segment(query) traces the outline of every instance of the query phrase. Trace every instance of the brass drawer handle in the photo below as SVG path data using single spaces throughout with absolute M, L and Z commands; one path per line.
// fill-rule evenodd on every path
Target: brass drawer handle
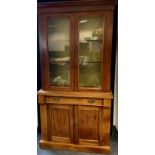
M 95 99 L 88 99 L 88 103 L 93 104 L 95 101 Z
M 53 97 L 54 102 L 55 101 L 59 101 L 60 98 L 58 97 Z

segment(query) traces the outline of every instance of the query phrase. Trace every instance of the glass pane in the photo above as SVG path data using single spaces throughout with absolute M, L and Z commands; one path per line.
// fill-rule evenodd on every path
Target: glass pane
M 50 64 L 50 76 L 49 83 L 54 86 L 68 86 L 70 83 L 70 77 L 69 79 L 70 75 L 69 64 L 67 63 L 63 63 L 59 64 Z
M 50 68 L 49 81 L 50 85 L 52 85 L 65 86 L 70 85 L 70 67 L 69 69 L 70 61 L 70 29 L 70 21 L 69 17 L 66 17 L 62 18 L 48 19 L 48 44 L 49 68 Z
M 80 65 L 79 71 L 80 73 L 79 85 L 82 87 L 100 87 L 101 85 L 101 63 L 85 63 L 85 65 Z
M 84 87 L 101 87 L 101 64 L 102 54 L 103 30 L 103 17 L 101 16 L 90 16 L 88 17 L 81 17 L 79 21 L 79 86 Z

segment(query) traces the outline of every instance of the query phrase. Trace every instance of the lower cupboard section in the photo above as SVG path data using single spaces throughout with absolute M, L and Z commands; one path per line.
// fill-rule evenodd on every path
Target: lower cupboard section
M 89 106 L 85 105 L 81 106 L 77 105 L 50 104 L 40 104 L 41 118 L 41 134 L 40 147 L 44 148 L 67 149 L 78 151 L 94 152 L 103 153 L 109 153 L 110 151 L 110 144 L 109 146 L 110 138 L 110 108 L 111 100 L 104 100 L 103 102 L 103 106 Z

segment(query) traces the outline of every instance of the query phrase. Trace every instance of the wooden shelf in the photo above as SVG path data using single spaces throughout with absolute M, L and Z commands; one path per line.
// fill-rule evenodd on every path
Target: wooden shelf
M 89 61 L 87 62 L 83 62 L 86 63 L 103 63 L 100 61 Z
M 88 44 L 90 40 L 91 41 L 94 42 L 98 42 L 102 43 L 102 39 L 98 39 L 94 40 L 93 39 L 89 39 L 87 40 L 84 42 L 85 41 L 81 42 L 78 43 L 82 44 Z
M 89 64 L 95 64 L 99 63 L 97 64 L 102 63 L 100 60 L 99 62 L 87 62 L 79 63 L 80 65 L 85 66 Z
M 69 53 L 69 51 L 47 51 L 50 53 L 59 53 L 60 52 L 65 53 Z
M 102 41 L 102 39 L 88 39 L 85 41 Z
M 49 61 L 50 64 L 59 64 L 66 63 L 70 63 L 70 61 Z

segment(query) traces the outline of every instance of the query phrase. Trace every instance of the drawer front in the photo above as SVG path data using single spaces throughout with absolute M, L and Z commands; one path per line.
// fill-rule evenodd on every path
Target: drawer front
M 102 105 L 102 100 L 98 99 L 86 98 L 70 98 L 66 97 L 68 98 L 64 97 L 56 97 L 52 96 L 54 97 L 46 97 L 45 100 L 46 103 L 50 103 L 61 104 L 68 104 L 83 105 L 87 105 L 98 106 L 102 106 L 103 104 Z

